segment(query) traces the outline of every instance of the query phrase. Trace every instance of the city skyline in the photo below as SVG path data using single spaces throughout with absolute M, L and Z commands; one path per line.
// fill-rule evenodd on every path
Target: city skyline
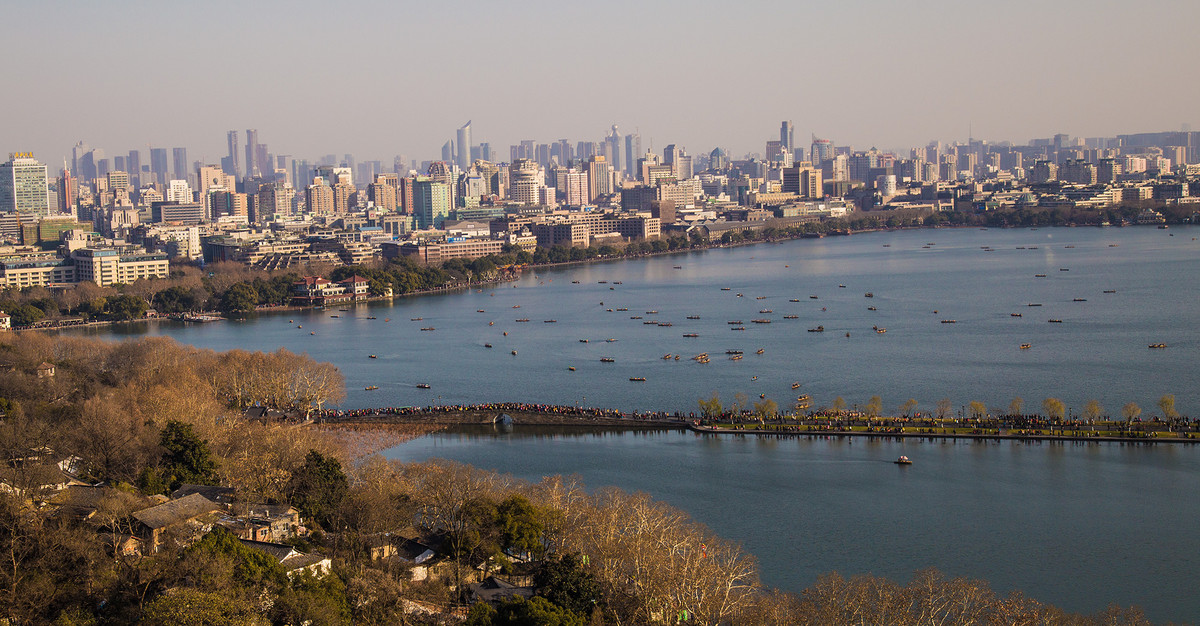
M 1200 18 L 1200 5 L 1172 0 L 1129 5 L 1065 0 L 1048 7 L 1029 2 L 1007 3 L 1003 11 L 978 3 L 929 2 L 900 11 L 883 2 L 865 0 L 844 5 L 790 6 L 751 1 L 734 7 L 713 2 L 609 3 L 599 10 L 543 1 L 516 8 L 482 3 L 465 6 L 456 14 L 420 4 L 355 3 L 334 15 L 286 3 L 179 5 L 132 1 L 96 6 L 49 2 L 10 6 L 5 35 L 12 48 L 34 52 L 21 64 L 7 64 L 0 74 L 22 94 L 9 100 L 10 114 L 23 122 L 8 127 L 6 151 L 32 152 L 55 169 L 78 140 L 110 150 L 186 147 L 192 159 L 213 163 L 225 155 L 223 132 L 255 127 L 278 155 L 354 154 L 360 159 L 435 158 L 465 120 L 472 120 L 472 140 L 498 147 L 534 140 L 602 141 L 614 123 L 625 133 L 640 133 L 645 148 L 678 144 L 694 154 L 720 146 L 734 155 L 763 151 L 763 143 L 779 136 L 779 120 L 793 120 L 799 146 L 813 133 L 842 145 L 890 150 L 976 138 L 1017 143 L 1061 133 L 1083 137 L 1180 129 L 1197 121 L 1191 102 L 1200 97 L 1200 85 L 1178 78 L 1177 59 L 1193 58 L 1200 48 L 1187 29 Z M 1153 34 L 1152 43 L 1136 46 L 1104 33 L 1119 27 L 1122 32 Z M 97 57 L 129 71 L 86 71 Z M 1131 83 L 1153 89 L 1154 99 L 1124 95 Z

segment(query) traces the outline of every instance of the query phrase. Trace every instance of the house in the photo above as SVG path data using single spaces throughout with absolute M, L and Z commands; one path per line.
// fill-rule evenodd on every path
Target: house
M 4 331 L 11 330 L 11 316 L 4 311 L 0 310 L 0 331 Z
M 42 362 L 36 369 L 36 374 L 38 378 L 47 378 L 55 376 L 55 366 L 47 362 Z
M 323 306 L 329 304 L 347 302 L 354 300 L 354 294 L 346 292 L 346 286 L 342 283 L 334 283 L 324 278 L 317 276 L 307 276 L 292 284 L 292 304 L 300 306 Z
M 369 281 L 361 276 L 355 275 L 350 278 L 338 282 L 337 284 L 342 286 L 345 293 L 352 295 L 355 300 L 366 299 L 369 294 Z
M 224 520 L 220 523 L 241 539 L 263 542 L 277 542 L 308 532 L 302 525 L 302 520 L 298 510 L 288 505 L 275 505 L 255 504 L 244 506 L 244 510 L 240 510 L 236 517 Z
M 397 550 L 391 536 L 387 534 L 375 534 L 364 537 L 364 543 L 367 550 L 372 561 L 385 559 L 393 557 L 397 555 Z
M 469 585 L 470 601 L 473 603 L 482 601 L 494 605 L 517 597 L 528 599 L 534 595 L 535 588 L 518 586 L 493 576 L 488 576 L 482 582 Z
M 210 530 L 222 507 L 196 492 L 184 497 L 144 509 L 133 514 L 136 521 L 133 534 L 142 540 L 150 552 L 156 552 L 169 538 L 185 545 Z
M 318 578 L 326 576 L 331 570 L 331 559 L 322 555 L 301 553 L 293 547 L 285 544 L 240 539 L 245 546 L 265 552 L 276 559 L 283 568 L 289 579 L 305 572 L 309 573 Z
M 235 489 L 231 487 L 225 487 L 209 485 L 202 485 L 190 484 L 184 483 L 175 491 L 170 496 L 172 500 L 179 499 L 195 493 L 200 494 L 213 503 L 224 505 L 230 505 L 236 501 Z

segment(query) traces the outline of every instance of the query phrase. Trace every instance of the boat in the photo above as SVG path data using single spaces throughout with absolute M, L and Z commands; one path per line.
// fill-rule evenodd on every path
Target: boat
M 800 300 L 796 298 L 792 298 L 794 299 L 790 299 L 789 302 L 797 303 L 801 301 Z
M 667 354 L 665 354 L 662 358 L 662 360 L 669 360 L 671 359 L 673 355 L 669 353 Z
M 338 318 L 341 316 L 337 315 L 330 315 L 331 318 Z
M 873 298 L 873 293 L 871 292 L 866 292 L 864 295 L 864 297 L 871 298 Z
M 606 312 L 611 312 L 615 311 L 611 308 L 607 309 L 606 308 Z
M 579 342 L 582 343 L 589 343 L 589 340 L 587 339 L 579 339 Z
M 482 309 L 480 309 L 476 311 L 478 312 L 476 313 L 485 313 L 486 311 Z
M 644 382 L 647 380 L 643 377 L 631 377 L 628 379 L 632 382 Z
M 682 269 L 682 266 L 673 266 L 673 269 Z
M 818 296 L 816 295 L 810 295 L 809 298 L 814 300 L 818 299 Z
M 700 360 L 706 358 L 708 358 L 708 354 L 707 352 L 696 355 L 697 356 L 691 358 L 694 360 Z
M 1168 346 L 1164 343 L 1156 343 L 1154 344 L 1149 344 L 1148 348 L 1155 349 L 1164 349 Z
M 655 320 L 646 320 L 642 322 L 645 325 L 656 325 L 659 323 Z
M 551 319 L 547 320 L 544 320 L 544 323 L 555 323 L 558 321 L 555 319 Z
M 722 291 L 730 291 L 731 289 L 732 288 L 724 287 L 726 288 L 721 288 Z
M 687 316 L 687 319 L 692 320 L 696 320 L 701 319 L 701 317 L 697 315 L 691 315 Z
M 877 311 L 877 308 L 874 306 L 869 306 L 868 309 L 870 311 Z
M 377 355 L 373 354 L 367 355 L 372 359 L 376 359 L 377 357 Z
M 794 382 L 791 387 L 793 390 L 797 389 L 802 385 L 798 382 Z
M 375 385 L 370 385 L 372 386 L 368 386 L 364 387 L 364 391 L 366 391 L 377 390 L 379 387 Z
M 604 280 L 600 280 L 599 282 L 598 280 L 598 284 L 607 284 L 608 281 Z
M 1029 349 L 1031 348 L 1031 344 L 1027 343 L 1022 343 L 1024 344 L 1020 344 L 1020 349 L 1024 350 Z
M 825 328 L 820 325 L 815 328 L 812 328 L 808 329 L 808 332 L 824 332 Z
M 1062 323 L 1062 320 L 1060 319 L 1049 319 L 1048 322 L 1051 323 Z
M 742 326 L 737 326 L 735 327 L 731 327 L 731 330 L 738 331 L 744 331 L 746 327 Z
M 956 323 L 956 320 L 952 319 L 945 319 L 940 321 L 943 324 L 952 324 Z
M 489 348 L 489 349 L 493 347 L 492 344 L 488 343 L 485 343 L 484 346 L 485 348 Z
M 766 297 L 764 296 L 760 296 L 755 298 L 757 299 L 755 300 L 759 300 L 766 299 Z
M 571 283 L 574 284 L 578 284 L 581 282 L 578 280 L 572 280 Z
M 657 310 L 650 310 L 645 312 L 649 315 L 654 315 L 659 313 L 659 311 Z
M 846 285 L 842 284 L 839 284 L 838 287 L 841 288 L 846 288 Z
M 1103 293 L 1108 294 L 1115 294 L 1116 292 L 1116 290 L 1104 290 Z
M 512 308 L 516 309 L 517 308 L 521 308 L 521 305 L 517 304 L 518 305 L 512 305 L 511 309 Z
M 695 338 L 699 336 L 697 333 L 687 333 L 682 335 L 683 337 L 690 338 Z
M 1032 307 L 1039 307 L 1043 305 L 1040 303 L 1028 303 L 1027 306 Z
M 638 320 L 643 319 L 642 316 L 630 316 L 630 319 L 633 320 Z
M 742 350 L 731 349 L 726 351 L 726 354 L 732 355 L 735 354 L 743 354 Z
M 435 327 L 424 327 L 419 330 L 423 331 L 434 331 L 435 329 Z
M 1088 301 L 1084 298 L 1074 298 L 1073 301 L 1076 302 L 1085 302 Z
M 1022 317 L 1023 315 L 1024 314 L 1018 313 L 1010 313 L 1010 317 Z
M 675 361 L 679 361 L 680 359 L 680 355 L 677 354 L 673 356 Z
M 530 321 L 529 318 L 518 318 L 520 319 L 515 319 L 515 322 L 522 323 L 526 323 Z
M 625 307 L 621 307 L 614 309 L 619 312 L 627 312 L 629 308 Z
M 663 323 L 658 323 L 658 326 L 663 327 L 669 327 L 673 326 L 673 322 L 661 322 Z
M 576 371 L 576 369 L 574 366 L 570 366 L 568 367 L 569 371 Z
M 615 362 L 615 359 L 610 357 L 602 357 L 599 361 L 606 363 L 611 363 Z
M 739 325 L 744 323 L 740 320 L 736 320 L 734 321 L 728 321 L 727 324 L 730 325 Z
M 374 316 L 369 316 L 365 318 L 368 320 L 375 320 L 378 318 Z
M 760 355 L 764 354 L 765 351 L 766 350 L 761 348 L 756 351 L 756 354 Z
M 414 318 L 410 318 L 410 321 L 423 321 L 423 318 L 421 317 L 418 317 Z
M 730 357 L 730 360 L 740 360 L 744 357 L 743 356 L 739 354 Z
M 618 285 L 622 284 L 622 281 L 613 281 L 613 283 L 611 284 Z
M 760 314 L 768 314 L 773 313 L 773 310 L 768 309 L 764 309 L 759 311 Z
M 425 383 L 420 383 L 416 384 L 416 387 L 422 389 L 430 389 L 431 387 L 429 384 Z
M 797 403 L 798 402 L 807 402 L 811 399 L 809 394 L 802 394 L 796 398 Z
M 515 349 L 511 351 L 511 353 L 514 357 L 515 356 L 519 353 Z
M 761 324 L 770 324 L 772 320 L 768 319 L 754 319 L 753 318 L 752 323 Z
M 737 293 L 736 296 L 737 297 L 743 297 L 745 296 L 741 293 Z
M 906 456 L 901 455 L 898 459 L 894 461 L 895 464 L 900 465 L 911 465 L 912 461 Z
M 787 315 L 783 316 L 783 319 L 798 319 L 798 316 L 796 315 Z
M 1061 272 L 1065 272 L 1070 271 L 1069 268 L 1060 268 L 1059 271 Z
M 1035 274 L 1035 278 L 1045 278 L 1048 276 L 1045 274 Z
M 604 341 L 609 342 L 615 342 L 618 340 L 614 338 L 608 338 Z
M 878 327 L 873 327 L 873 328 L 877 333 L 882 334 L 886 332 L 886 328 Z
M 1067 245 L 1063 247 L 1067 249 L 1071 249 L 1075 247 L 1074 245 Z

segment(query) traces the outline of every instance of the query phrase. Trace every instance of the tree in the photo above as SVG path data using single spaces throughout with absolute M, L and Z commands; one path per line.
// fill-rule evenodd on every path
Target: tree
M 845 400 L 841 396 L 837 396 L 833 401 L 831 407 L 835 412 L 840 413 L 845 410 L 846 406 Z
M 765 399 L 753 403 L 753 411 L 755 416 L 762 420 L 774 419 L 778 414 L 778 405 L 773 399 Z
M 1127 425 L 1131 424 L 1133 420 L 1138 418 L 1142 411 L 1136 403 L 1130 402 L 1123 406 L 1122 410 L 1122 414 L 1126 421 Z
M 534 582 L 538 594 L 552 602 L 577 614 L 586 615 L 601 599 L 601 589 L 594 576 L 584 568 L 582 555 L 575 553 L 570 553 L 557 560 L 552 558 L 541 562 L 534 576 Z
M 208 443 L 197 435 L 191 425 L 175 420 L 167 421 L 160 437 L 160 444 L 164 450 L 162 461 L 162 470 L 171 490 L 178 489 L 183 483 L 212 485 L 217 484 L 217 464 L 209 448 Z
M 987 417 L 987 407 L 982 401 L 972 401 L 968 406 L 970 417 L 978 420 Z
M 1169 420 L 1174 419 L 1178 415 L 1175 409 L 1175 396 L 1171 394 L 1164 395 L 1158 400 L 1157 405 L 1162 413 L 1165 420 Z
M 949 398 L 943 398 L 936 403 L 936 415 L 939 420 L 944 420 L 953 412 L 952 404 Z
M 254 311 L 259 301 L 259 295 L 252 285 L 245 282 L 239 282 L 230 286 L 221 297 L 221 310 L 227 313 L 238 315 L 250 313 Z
M 1086 404 L 1084 410 L 1084 416 L 1091 421 L 1099 420 L 1102 416 L 1104 412 L 1103 407 L 1097 399 L 1091 399 Z
M 1024 400 L 1019 396 L 1015 396 L 1010 402 L 1008 410 L 1008 414 L 1012 416 L 1017 416 L 1022 414 Z
M 1065 405 L 1061 400 L 1054 398 L 1047 398 L 1042 402 L 1042 407 L 1046 417 L 1052 420 L 1062 420 L 1065 414 Z
M 919 405 L 916 399 L 910 398 L 901 405 L 899 409 L 901 414 L 905 417 L 910 417 L 916 410 Z
M 882 413 L 882 401 L 880 396 L 876 395 L 871 397 L 867 404 L 864 407 L 864 411 L 866 412 L 867 416 L 872 418 L 877 417 Z
M 292 503 L 306 516 L 312 519 L 324 528 L 328 528 L 340 505 L 347 495 L 349 484 L 340 462 L 336 458 L 324 456 L 316 450 L 310 450 L 303 465 L 293 474 L 291 483 Z
M 132 295 L 122 294 L 108 299 L 106 303 L 110 319 L 119 321 L 139 319 L 143 317 L 149 307 L 146 301 L 142 298 Z
M 740 416 L 744 410 L 748 409 L 749 403 L 748 396 L 743 392 L 737 392 L 734 397 L 734 401 L 731 406 L 731 410 L 735 416 Z
M 168 591 L 147 604 L 143 619 L 140 623 L 151 626 L 264 626 L 270 622 L 255 612 L 254 606 L 248 601 L 238 598 L 231 598 L 225 594 L 210 592 L 188 587 L 180 587 Z
M 547 626 L 584 626 L 585 622 L 583 617 L 555 604 L 544 598 L 536 596 L 528 600 L 518 597 L 502 602 L 497 608 L 497 614 L 491 623 L 497 626 L 526 626 L 530 625 Z
M 712 395 L 708 400 L 702 399 L 698 401 L 699 407 L 703 416 L 708 419 L 714 419 L 721 415 L 723 407 L 718 394 L 715 390 Z
M 545 529 L 542 513 L 522 495 L 511 495 L 497 506 L 497 520 L 500 531 L 500 548 L 506 552 L 514 552 L 540 556 L 544 549 L 542 538 Z

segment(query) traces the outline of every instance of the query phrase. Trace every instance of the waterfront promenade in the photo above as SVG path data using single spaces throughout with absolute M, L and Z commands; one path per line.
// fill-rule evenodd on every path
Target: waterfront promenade
M 839 415 L 815 414 L 760 419 L 748 413 L 736 416 L 728 412 L 712 420 L 692 413 L 636 412 L 630 413 L 609 409 L 524 403 L 489 403 L 485 404 L 414 407 L 388 407 L 340 411 L 330 409 L 317 415 L 318 421 L 327 426 L 362 424 L 486 425 L 500 423 L 506 415 L 512 424 L 577 427 L 662 428 L 686 428 L 698 433 L 767 436 L 842 436 L 876 438 L 904 438 L 1153 443 L 1200 443 L 1200 425 L 1189 419 L 1136 421 L 1052 421 L 1037 415 L 1010 416 L 1002 418 L 869 417 L 847 413 Z

